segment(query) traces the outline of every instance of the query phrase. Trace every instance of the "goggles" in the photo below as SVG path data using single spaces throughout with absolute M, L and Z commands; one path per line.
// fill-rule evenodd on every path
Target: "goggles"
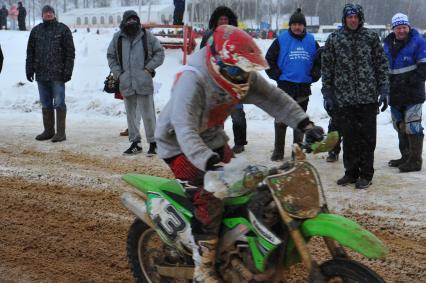
M 248 82 L 249 77 L 250 73 L 245 71 L 238 67 L 224 64 L 221 60 L 218 60 L 217 63 L 219 67 L 219 71 L 225 78 L 233 83 L 238 84 L 244 84 Z

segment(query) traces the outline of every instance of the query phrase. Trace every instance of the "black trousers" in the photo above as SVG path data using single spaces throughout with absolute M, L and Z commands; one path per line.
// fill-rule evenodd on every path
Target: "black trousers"
M 303 132 L 297 129 L 293 129 L 293 144 L 296 143 L 300 144 L 301 142 L 302 144 L 304 136 Z M 308 107 L 309 99 L 306 99 L 306 100 L 299 102 L 298 103 L 301 108 L 306 112 Z M 285 142 L 285 136 L 287 125 L 283 123 L 275 123 L 280 127 L 284 129 L 284 144 Z M 277 140 L 277 137 L 275 137 L 275 140 Z
M 247 126 L 246 122 L 245 113 L 242 104 L 240 104 L 236 106 L 236 107 L 231 113 L 231 117 L 233 126 L 234 142 L 235 145 L 246 145 L 247 143 L 247 139 L 246 130 Z
M 176 9 L 174 9 L 173 21 L 173 25 L 183 25 L 183 20 L 184 10 Z
M 19 28 L 20 31 L 24 31 L 26 30 L 25 19 L 21 20 L 18 20 L 18 24 Z
M 336 118 L 333 118 L 333 114 L 330 118 L 328 128 L 328 133 L 335 131 L 338 131 L 339 133 L 339 140 L 338 142 L 331 152 L 335 153 L 336 155 L 340 155 L 339 154 L 341 150 L 341 145 L 342 137 L 336 121 Z
M 343 161 L 345 169 L 345 175 L 357 178 L 360 177 L 369 180 L 373 179 L 374 171 L 374 153 L 376 145 L 377 123 L 377 103 L 369 104 L 350 106 L 338 109 L 333 117 L 335 119 L 343 139 Z

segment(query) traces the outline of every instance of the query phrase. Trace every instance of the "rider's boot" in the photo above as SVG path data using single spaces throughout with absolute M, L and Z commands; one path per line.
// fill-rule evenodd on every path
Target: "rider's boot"
M 222 282 L 216 271 L 215 265 L 216 259 L 216 251 L 218 243 L 218 238 L 213 238 L 208 240 L 198 240 L 196 243 L 197 247 L 193 250 L 194 266 L 195 264 L 194 270 L 193 283 L 218 283 Z

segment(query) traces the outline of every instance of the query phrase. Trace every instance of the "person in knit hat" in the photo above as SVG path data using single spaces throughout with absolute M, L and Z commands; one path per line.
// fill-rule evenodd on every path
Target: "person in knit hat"
M 320 76 L 313 76 L 312 72 L 314 65 L 315 56 L 319 46 L 312 35 L 306 31 L 306 18 L 299 7 L 291 16 L 290 18 L 288 31 L 281 33 L 277 39 L 272 44 L 268 50 L 266 55 L 266 59 L 270 67 L 266 72 L 269 77 L 277 82 L 278 86 L 294 99 L 301 107 L 305 111 L 307 110 L 311 88 L 310 90 L 311 83 L 318 80 Z M 275 161 L 283 160 L 284 156 L 285 138 L 287 126 L 286 124 L 275 122 L 275 137 L 274 150 L 270 160 Z M 302 143 L 304 134 L 300 131 L 294 128 L 293 133 L 293 143 Z
M 325 109 L 333 114 L 332 119 L 336 122 L 338 130 L 343 138 L 343 162 L 345 169 L 345 175 L 337 181 L 337 184 L 343 186 L 354 184 L 357 189 L 366 189 L 371 185 L 374 173 L 374 153 L 376 145 L 378 107 L 381 106 L 381 111 L 385 111 L 388 104 L 389 85 L 388 74 L 388 61 L 377 33 L 364 27 L 364 15 L 362 6 L 355 4 L 345 4 L 342 13 L 342 28 L 334 32 L 328 37 L 321 57 L 322 65 L 321 70 L 323 87 L 322 91 Z
M 422 124 L 422 109 L 425 98 L 426 62 L 426 43 L 417 30 L 411 27 L 408 17 L 404 14 L 398 13 L 393 16 L 391 21 L 392 31 L 386 38 L 384 42 L 384 48 L 390 64 L 390 102 L 393 125 L 398 134 L 399 143 L 399 147 L 401 154 L 401 158 L 388 161 L 389 167 L 398 167 L 401 172 L 421 171 L 422 165 L 422 151 L 424 136 Z
M 26 64 L 26 77 L 29 82 L 37 81 L 42 109 L 44 131 L 40 135 L 36 136 L 36 140 L 42 141 L 51 139 L 52 142 L 60 142 L 66 140 L 66 136 L 65 132 L 67 108 L 65 102 L 65 83 L 71 80 L 74 65 L 75 51 L 72 34 L 69 28 L 64 24 L 57 21 L 54 10 L 50 5 L 45 5 L 42 9 L 42 18 L 43 22 L 34 27 L 31 31 L 28 42 Z M 56 134 L 55 131 L 55 110 L 56 112 Z

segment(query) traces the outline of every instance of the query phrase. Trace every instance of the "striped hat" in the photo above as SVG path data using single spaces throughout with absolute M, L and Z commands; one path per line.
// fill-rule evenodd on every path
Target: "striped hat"
M 392 25 L 391 23 L 392 29 L 400 25 L 405 25 L 410 26 L 409 20 L 407 15 L 400 13 L 396 13 L 392 18 Z

